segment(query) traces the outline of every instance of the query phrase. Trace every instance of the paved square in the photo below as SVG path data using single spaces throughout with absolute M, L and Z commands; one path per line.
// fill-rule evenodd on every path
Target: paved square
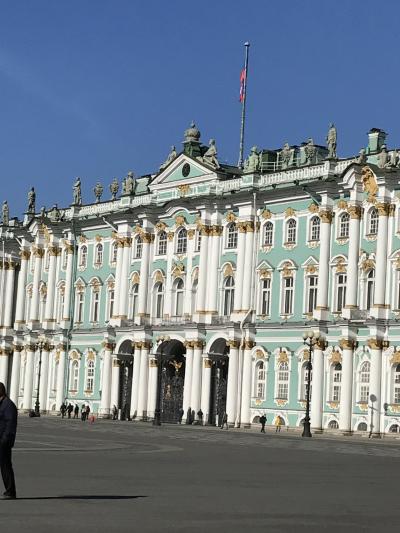
M 179 531 L 185 532 L 304 531 L 381 531 L 386 527 L 395 527 L 400 517 L 398 502 L 398 475 L 400 463 L 399 440 L 375 441 L 357 438 L 326 438 L 318 436 L 305 441 L 297 435 L 267 433 L 263 435 L 254 431 L 164 425 L 158 428 L 144 423 L 97 421 L 93 424 L 57 418 L 28 419 L 21 416 L 14 460 L 19 500 L 1 502 L 1 520 L 10 532 L 120 532 L 131 531 L 146 532 Z

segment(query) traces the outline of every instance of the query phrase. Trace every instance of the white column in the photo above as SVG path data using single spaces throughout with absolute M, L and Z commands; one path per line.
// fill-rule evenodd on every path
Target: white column
M 34 373 L 35 347 L 28 345 L 26 348 L 25 376 L 24 384 L 23 409 L 28 410 L 32 408 L 33 379 Z
M 114 317 L 117 318 L 119 314 L 120 300 L 121 275 L 124 253 L 124 242 L 122 238 L 117 238 L 117 260 L 116 264 L 115 285 L 115 292 L 114 313 Z
M 66 283 L 65 286 L 64 311 L 63 309 L 63 321 L 69 321 L 70 317 L 73 313 L 70 308 L 71 304 L 71 295 L 73 284 L 73 272 L 74 250 L 74 243 L 66 244 L 65 251 L 67 254 Z M 61 403 L 57 404 L 56 408 L 59 409 L 60 406 L 64 399 L 62 399 Z
M 321 226 L 320 245 L 318 281 L 317 301 L 316 310 L 326 310 L 328 306 L 329 270 L 330 252 L 331 230 L 332 212 L 328 210 L 320 211 Z
M 199 271 L 198 285 L 197 298 L 197 312 L 204 312 L 206 303 L 206 297 L 208 281 L 208 268 L 207 268 L 209 260 L 210 259 L 208 253 L 209 229 L 206 225 L 201 228 L 201 246 L 200 250 Z
M 29 320 L 36 323 L 39 319 L 39 301 L 40 297 L 39 292 L 39 287 L 41 279 L 42 271 L 42 262 L 44 253 L 44 249 L 36 247 L 34 250 L 35 262 L 34 267 L 33 278 L 32 301 Z
M 203 341 L 194 341 L 193 363 L 192 376 L 191 401 L 191 409 L 195 411 L 195 416 L 197 420 L 197 413 L 200 409 L 201 389 L 202 365 L 202 357 Z
M 347 339 L 341 339 L 340 344 L 342 351 L 342 369 L 341 386 L 339 412 L 339 429 L 345 432 L 351 432 L 352 408 L 353 373 L 353 347 L 354 345 L 352 341 Z
M 49 369 L 49 348 L 46 349 L 42 349 L 41 360 L 40 385 L 39 390 L 39 394 L 40 412 L 47 412 L 48 385 Z
M 15 263 L 9 260 L 8 265 L 8 270 L 6 270 L 6 286 L 4 306 L 3 325 L 9 329 L 12 325 L 12 315 L 14 299 L 14 290 L 15 268 Z
M 24 346 L 18 345 L 13 347 L 14 349 L 12 362 L 11 381 L 9 392 L 9 396 L 12 401 L 18 406 L 18 402 L 20 383 L 20 374 L 21 356 L 21 352 Z
M 370 398 L 368 402 L 369 410 L 368 409 L 370 430 L 372 436 L 380 436 L 381 403 L 381 388 L 382 366 L 382 343 L 378 340 L 372 337 L 367 343 L 371 350 L 371 362 L 370 383 L 369 394 Z
M 120 370 L 120 362 L 117 358 L 113 358 L 112 361 L 111 384 L 110 410 L 112 412 L 114 405 L 119 409 L 119 392 Z
M 149 365 L 148 363 L 149 343 L 143 341 L 141 344 L 140 369 L 140 381 L 139 385 L 138 406 L 138 417 L 141 419 L 146 419 L 147 415 L 148 384 L 148 369 Z
M 347 277 L 346 300 L 345 308 L 352 309 L 357 308 L 357 301 L 358 279 L 359 279 L 358 272 L 359 251 L 360 243 L 360 224 L 361 210 L 359 206 L 356 205 L 350 206 L 348 210 L 350 214 L 349 237 L 348 256 Z
M 312 428 L 318 430 L 322 430 L 323 408 L 323 394 L 324 372 L 324 353 L 320 346 L 316 345 L 313 350 L 312 371 L 312 380 L 311 403 L 311 410 L 310 419 Z
M 243 283 L 244 273 L 246 261 L 246 222 L 238 222 L 238 231 L 237 258 L 237 267 L 235 279 L 234 306 L 234 312 L 241 312 L 243 308 L 242 307 Z
M 136 345 L 139 343 L 135 343 L 134 360 L 133 373 L 132 382 L 131 405 L 131 417 L 134 416 L 138 417 L 138 401 L 140 382 L 140 370 L 141 352 L 141 348 Z
M 7 384 L 8 372 L 9 356 L 9 352 L 8 350 L 4 348 L 0 348 L 0 382 L 2 382 L 5 386 L 7 390 L 8 382 Z
M 16 304 L 16 313 L 15 317 L 16 329 L 18 328 L 18 324 L 25 322 L 25 304 L 26 290 L 27 276 L 30 253 L 25 250 L 20 251 L 21 258 L 20 269 L 18 277 L 18 282 Z M 27 321 L 30 317 L 26 317 Z
M 207 310 L 214 314 L 218 314 L 218 271 L 220 255 L 220 241 L 223 227 L 216 225 L 211 227 L 211 245 L 210 264 L 207 283 Z
M 386 274 L 387 257 L 388 237 L 388 224 L 389 204 L 385 203 L 379 203 L 375 206 L 378 210 L 379 217 L 378 232 L 376 250 L 375 288 L 374 295 L 374 307 L 385 307 L 385 296 Z
M 54 304 L 55 300 L 56 278 L 56 269 L 57 257 L 59 249 L 55 246 L 51 246 L 48 250 L 50 256 L 49 265 L 49 269 L 47 287 L 47 295 L 45 311 L 45 321 L 55 321 Z
M 56 410 L 59 410 L 61 406 L 65 399 L 65 373 L 66 357 L 65 346 L 61 345 L 58 351 L 59 355 L 58 368 L 57 379 L 56 402 Z
M 201 409 L 203 413 L 203 419 L 205 425 L 209 422 L 210 408 L 211 379 L 212 361 L 205 356 L 203 359 L 202 381 L 201 402 Z
M 247 311 L 250 309 L 251 301 L 251 291 L 253 272 L 253 254 L 254 232 L 254 226 L 253 222 L 246 222 L 246 232 L 245 237 L 246 244 L 245 248 L 246 266 L 246 272 L 243 276 L 242 308 L 242 310 Z
M 129 290 L 128 285 L 129 270 L 131 259 L 131 238 L 127 236 L 124 240 L 123 259 L 121 270 L 120 286 L 119 299 L 119 317 L 123 319 L 127 317 L 128 312 L 127 310 L 128 294 Z
M 228 376 L 227 391 L 227 395 L 226 410 L 228 419 L 228 423 L 234 425 L 236 418 L 237 392 L 238 386 L 238 361 L 239 353 L 238 349 L 239 343 L 238 341 L 228 341 L 228 345 L 230 346 L 229 357 Z
M 149 361 L 149 370 L 148 405 L 148 417 L 154 418 L 156 402 L 157 386 L 157 376 L 158 368 L 157 359 L 151 358 Z
M 102 375 L 102 386 L 100 406 L 100 411 L 99 413 L 101 417 L 106 418 L 110 415 L 111 395 L 111 391 L 112 355 L 113 345 L 106 342 L 105 347 L 103 358 Z
M 143 243 L 140 274 L 139 292 L 138 299 L 138 316 L 143 318 L 147 316 L 147 304 L 149 295 L 148 290 L 149 268 L 150 249 L 151 237 L 151 233 L 142 233 L 142 241 Z
M 241 403 L 241 414 L 240 419 L 241 425 L 245 427 L 249 427 L 251 423 L 251 395 L 252 373 L 252 353 L 253 343 L 250 341 L 245 341 L 245 346 L 243 358 L 242 390 Z
M 186 349 L 185 360 L 185 376 L 184 381 L 183 402 L 182 407 L 184 411 L 184 416 L 185 418 L 189 407 L 192 408 L 191 403 L 192 380 L 193 368 L 193 341 L 186 341 L 185 343 Z

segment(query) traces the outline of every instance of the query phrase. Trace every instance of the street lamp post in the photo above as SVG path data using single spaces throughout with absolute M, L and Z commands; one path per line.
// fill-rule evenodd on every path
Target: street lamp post
M 41 369 L 42 361 L 42 351 L 45 345 L 45 342 L 42 338 L 37 344 L 38 349 L 39 347 L 39 356 L 38 375 L 37 392 L 35 406 L 34 412 L 36 417 L 40 417 L 40 401 L 39 397 L 40 391 Z
M 304 424 L 303 428 L 302 437 L 312 437 L 310 422 L 310 398 L 311 384 L 312 362 L 312 358 L 314 347 L 318 342 L 320 337 L 319 333 L 311 330 L 303 333 L 303 342 L 305 346 L 309 348 L 309 358 L 306 366 L 308 372 L 307 377 L 306 402 L 306 410 Z

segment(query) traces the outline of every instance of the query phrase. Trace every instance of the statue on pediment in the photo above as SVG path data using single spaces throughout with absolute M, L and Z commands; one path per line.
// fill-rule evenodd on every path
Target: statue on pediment
M 204 163 L 209 164 L 219 170 L 220 166 L 217 158 L 217 154 L 216 143 L 214 139 L 210 139 L 209 143 L 209 147 L 205 153 L 204 154 L 202 159 Z
M 304 150 L 305 155 L 306 159 L 306 165 L 314 164 L 315 163 L 317 150 L 312 138 L 309 138 L 305 147 Z
M 389 155 L 387 151 L 386 145 L 382 145 L 381 151 L 377 156 L 377 164 L 380 169 L 388 168 L 390 165 L 390 159 Z
M 165 162 L 159 167 L 160 171 L 164 170 L 175 158 L 176 160 L 177 154 L 176 149 L 174 145 L 172 147 L 171 145 L 171 150 Z
M 367 163 L 366 149 L 362 148 L 359 153 L 358 158 L 357 156 L 356 162 L 361 165 L 363 165 Z
M 184 142 L 199 142 L 201 134 L 196 125 L 194 121 L 192 121 L 190 126 L 184 133 Z
M 337 148 L 337 131 L 333 123 L 331 123 L 329 127 L 329 130 L 326 139 L 328 151 L 328 159 L 337 159 L 336 146 Z
M 284 169 L 288 168 L 290 161 L 292 153 L 292 151 L 290 148 L 289 144 L 286 142 L 283 147 L 280 155 L 281 163 L 281 168 Z
M 119 183 L 117 178 L 115 177 L 111 183 L 109 187 L 112 197 L 112 198 L 110 199 L 115 200 L 119 190 Z
M 258 151 L 257 146 L 253 146 L 250 151 L 250 156 L 246 159 L 244 168 L 246 172 L 256 172 L 260 171 L 261 166 L 260 163 L 260 155 Z
M 81 181 L 79 177 L 77 177 L 73 185 L 73 205 L 82 205 L 81 185 Z
M 28 193 L 28 213 L 35 213 L 35 205 L 36 195 L 34 187 L 32 187 L 30 191 Z
M 131 170 L 123 180 L 122 187 L 122 194 L 125 195 L 131 195 L 133 194 L 135 190 L 136 184 L 133 172 Z
M 49 217 L 52 222 L 59 222 L 61 219 L 61 213 L 59 209 L 57 204 L 54 204 L 52 208 L 49 212 Z
M 391 153 L 390 156 L 389 165 L 391 168 L 395 168 L 399 166 L 399 156 L 398 151 L 394 149 Z
M 2 210 L 2 224 L 6 226 L 10 225 L 9 224 L 9 208 L 7 200 L 5 200 L 3 201 Z
M 93 190 L 95 197 L 96 203 L 98 203 L 102 200 L 101 199 L 103 192 L 103 187 L 100 182 L 97 182 L 97 183 Z

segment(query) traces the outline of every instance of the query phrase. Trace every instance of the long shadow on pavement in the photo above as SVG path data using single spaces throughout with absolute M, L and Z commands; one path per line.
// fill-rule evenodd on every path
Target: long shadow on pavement
M 148 496 L 140 495 L 134 495 L 130 496 L 120 495 L 65 495 L 61 496 L 49 496 L 27 497 L 20 497 L 16 500 L 55 500 L 59 499 L 82 500 L 125 500 L 141 498 L 145 498 Z

